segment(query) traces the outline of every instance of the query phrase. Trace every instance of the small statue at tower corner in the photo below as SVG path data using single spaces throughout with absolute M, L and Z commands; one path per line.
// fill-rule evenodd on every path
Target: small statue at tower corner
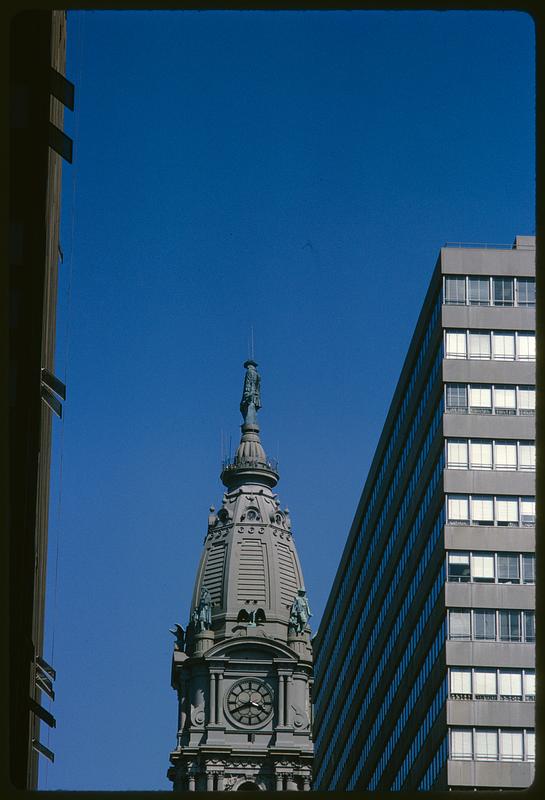
M 294 599 L 291 606 L 290 613 L 289 628 L 293 629 L 296 634 L 302 634 L 309 619 L 312 615 L 310 609 L 309 602 L 304 588 L 300 588 L 297 595 Z
M 193 611 L 192 619 L 196 633 L 206 630 L 210 630 L 212 625 L 211 609 L 212 607 L 211 595 L 207 588 L 203 586 L 201 589 L 200 599 L 198 604 Z
M 185 635 L 184 628 L 179 624 L 175 624 L 174 628 L 168 629 L 175 637 L 174 649 L 183 652 L 185 643 Z
M 244 424 L 257 424 L 256 413 L 261 407 L 260 396 L 260 377 L 256 370 L 257 364 L 254 360 L 248 360 L 243 364 L 247 371 L 245 376 L 242 397 L 240 405 L 240 410 L 244 418 Z

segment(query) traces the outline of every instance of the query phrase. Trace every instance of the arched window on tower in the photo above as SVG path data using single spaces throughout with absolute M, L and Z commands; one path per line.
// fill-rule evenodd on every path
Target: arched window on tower
M 261 608 L 253 609 L 249 611 L 243 608 L 239 612 L 237 618 L 237 622 L 242 623 L 246 623 L 250 625 L 264 624 L 266 621 L 265 611 Z

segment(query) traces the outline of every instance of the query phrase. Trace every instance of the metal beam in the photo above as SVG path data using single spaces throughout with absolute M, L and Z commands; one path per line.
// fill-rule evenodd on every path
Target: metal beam
M 51 66 L 50 75 L 50 91 L 62 104 L 73 111 L 74 109 L 74 96 L 75 88 L 73 83 Z
M 39 752 L 47 758 L 53 763 L 55 757 L 53 752 L 48 748 L 37 740 L 37 739 L 32 738 L 32 746 L 35 750 Z
M 49 122 L 49 146 L 69 163 L 72 163 L 73 153 L 73 142 L 67 135 L 51 122 Z
M 64 400 L 66 400 L 66 388 L 65 384 L 46 368 L 41 368 L 41 379 L 44 384 Z
M 29 698 L 31 711 L 48 725 L 49 727 L 56 728 L 56 721 L 52 714 L 45 709 L 36 702 L 33 698 Z
M 62 404 L 54 394 L 48 389 L 46 385 L 42 383 L 41 388 L 41 397 L 52 410 L 60 418 L 62 418 Z

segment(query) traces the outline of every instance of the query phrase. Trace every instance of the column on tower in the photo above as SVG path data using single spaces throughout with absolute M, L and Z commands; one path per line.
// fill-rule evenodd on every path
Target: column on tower
M 279 690 L 278 703 L 278 723 L 279 727 L 284 727 L 285 723 L 285 687 L 284 674 L 280 673 L 278 677 L 278 686 Z
M 216 723 L 216 675 L 213 671 L 210 674 L 210 699 L 209 720 L 210 724 L 215 725 Z
M 222 725 L 224 721 L 223 716 L 223 708 L 222 704 L 223 690 L 223 673 L 219 672 L 217 674 L 217 713 L 216 720 L 218 725 Z

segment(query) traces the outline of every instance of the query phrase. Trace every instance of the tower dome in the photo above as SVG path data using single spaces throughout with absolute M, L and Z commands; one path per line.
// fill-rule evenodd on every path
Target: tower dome
M 240 443 L 233 458 L 222 463 L 221 479 L 226 489 L 218 512 L 211 506 L 202 555 L 197 572 L 186 635 L 177 625 L 171 685 L 178 691 L 179 709 L 178 748 L 172 753 L 169 774 L 175 789 L 245 789 L 250 786 L 265 789 L 310 789 L 312 755 L 310 689 L 312 678 L 312 653 L 308 620 L 311 615 L 287 507 L 283 509 L 274 489 L 279 479 L 276 463 L 269 460 L 261 443 L 257 414 L 261 404 L 260 381 L 256 362 L 248 359 L 240 408 L 243 418 Z

